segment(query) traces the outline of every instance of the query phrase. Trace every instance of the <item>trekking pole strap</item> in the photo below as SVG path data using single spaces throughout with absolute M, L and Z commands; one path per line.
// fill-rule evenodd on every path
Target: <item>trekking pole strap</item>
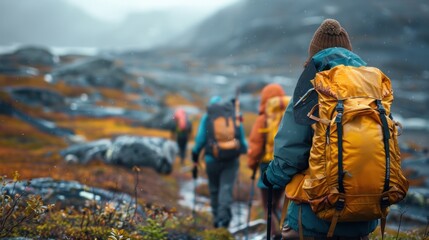
M 339 217 L 341 212 L 338 210 L 335 211 L 335 212 L 332 220 L 327 234 L 327 238 L 331 238 L 334 234 L 335 229 L 338 222 Z
M 279 226 L 280 228 L 280 230 L 282 230 L 284 222 L 285 219 L 287 214 L 289 203 L 289 199 L 285 196 L 283 205 L 282 210 L 280 222 Z
M 380 228 L 381 232 L 382 240 L 384 240 L 384 235 L 386 223 L 386 216 L 383 216 L 380 221 Z

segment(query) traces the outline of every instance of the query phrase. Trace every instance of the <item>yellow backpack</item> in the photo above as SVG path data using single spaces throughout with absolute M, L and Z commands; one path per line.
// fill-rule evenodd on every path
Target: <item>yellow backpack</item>
M 269 163 L 274 157 L 274 139 L 285 110 L 291 98 L 287 96 L 282 96 L 280 97 L 273 97 L 267 100 L 265 107 L 266 123 L 266 128 L 260 130 L 260 132 L 266 133 L 265 148 L 265 152 L 261 162 L 265 163 Z
M 309 117 L 317 122 L 312 125 L 314 132 L 309 161 L 309 168 L 301 174 L 296 175 L 286 187 L 286 197 L 299 202 L 308 202 L 316 215 L 320 218 L 331 222 L 328 237 L 333 235 L 337 222 L 368 221 L 381 218 L 381 229 L 383 234 L 389 206 L 403 200 L 408 190 L 408 182 L 401 171 L 400 154 L 397 139 L 398 133 L 397 126 L 390 117 L 390 109 L 393 99 L 393 93 L 390 80 L 379 69 L 371 67 L 355 67 L 340 65 L 329 70 L 317 73 L 312 83 L 318 94 L 318 104 L 308 113 Z M 318 108 L 318 116 L 314 113 Z

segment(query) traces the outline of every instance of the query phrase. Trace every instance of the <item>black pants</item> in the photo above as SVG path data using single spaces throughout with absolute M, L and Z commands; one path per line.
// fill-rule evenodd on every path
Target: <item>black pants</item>
M 177 142 L 179 149 L 179 155 L 181 163 L 182 164 L 183 164 L 185 159 L 186 159 L 187 142 L 187 138 L 183 138 L 179 137 L 177 138 Z
M 230 222 L 232 218 L 231 207 L 232 202 L 233 204 L 233 189 L 237 175 L 239 167 L 239 163 L 238 159 L 233 159 L 229 161 L 220 161 L 214 160 L 206 163 L 206 171 L 208 176 L 210 196 L 213 217 L 215 226 L 224 227 L 228 227 Z

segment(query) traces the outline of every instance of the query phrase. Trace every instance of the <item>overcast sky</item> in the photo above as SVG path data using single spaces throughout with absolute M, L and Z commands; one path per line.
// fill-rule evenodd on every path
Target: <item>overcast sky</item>
M 237 2 L 239 0 L 66 0 L 83 9 L 91 15 L 100 19 L 112 21 L 117 21 L 123 19 L 128 13 L 135 12 L 177 8 L 178 7 L 192 9 L 196 11 L 203 11 L 210 13 L 215 11 L 223 7 Z

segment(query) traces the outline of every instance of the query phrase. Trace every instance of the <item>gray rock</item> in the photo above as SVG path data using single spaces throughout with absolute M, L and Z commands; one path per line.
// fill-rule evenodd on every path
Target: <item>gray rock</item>
M 40 71 L 35 68 L 31 67 L 19 66 L 15 66 L 8 64 L 6 65 L 0 64 L 0 74 L 5 75 L 21 77 L 27 77 L 25 76 L 32 77 L 36 76 L 40 74 L 39 72 Z
M 80 163 L 85 164 L 92 160 L 97 159 L 104 160 L 107 150 L 111 147 L 112 143 L 110 139 L 102 139 L 86 143 L 81 143 L 73 145 L 61 151 L 59 155 L 63 156 L 64 160 L 69 163 Z
M 27 184 L 27 181 L 21 181 L 16 184 L 8 184 L 2 189 L 10 195 L 17 193 L 24 195 L 39 195 L 42 197 L 44 204 L 55 204 L 63 206 L 73 206 L 78 209 L 82 209 L 87 206 L 87 202 L 90 200 L 95 200 L 100 206 L 104 206 L 107 203 L 111 204 L 117 209 L 125 207 L 126 210 L 128 205 L 134 205 L 134 201 L 133 197 L 125 193 L 114 192 L 103 189 L 87 186 L 75 181 L 56 180 L 49 178 L 38 178 L 31 180 L 31 184 Z M 142 207 L 138 205 L 137 210 L 139 214 L 144 214 Z
M 6 114 L 20 119 L 26 122 L 32 126 L 46 133 L 62 137 L 66 137 L 67 139 L 71 140 L 76 137 L 73 130 L 67 128 L 59 127 L 53 122 L 46 120 L 38 118 L 33 117 L 17 109 L 10 104 L 6 102 L 0 101 L 0 114 Z
M 94 58 L 85 59 L 56 68 L 49 74 L 47 78 L 54 82 L 62 80 L 71 85 L 80 86 L 89 86 L 104 87 L 117 88 L 121 89 L 125 87 L 127 83 L 127 80 L 133 80 L 134 76 L 126 72 L 125 69 L 118 65 L 114 60 L 94 57 Z
M 110 164 L 125 166 L 131 168 L 134 166 L 150 167 L 163 174 L 168 174 L 172 171 L 174 161 L 178 151 L 176 143 L 172 141 L 162 138 L 152 137 L 124 136 L 120 136 L 113 140 L 107 139 L 102 139 L 91 142 L 73 145 L 61 151 L 60 153 L 64 160 L 70 163 L 78 163 L 85 164 L 94 159 L 98 159 Z
M 54 55 L 48 50 L 44 48 L 40 47 L 29 46 L 27 47 L 23 47 L 18 49 L 12 53 L 0 55 L 0 63 L 4 62 L 5 63 L 11 64 L 15 66 L 17 65 L 36 66 L 55 66 L 58 62 L 58 57 Z
M 170 130 L 174 124 L 173 117 L 174 111 L 171 109 L 166 108 L 159 111 L 145 121 L 142 122 L 142 125 L 149 128 L 162 129 L 166 130 Z
M 59 110 L 66 107 L 66 101 L 64 97 L 59 93 L 52 90 L 42 88 L 26 87 L 10 87 L 6 88 L 13 98 L 25 104 L 32 106 L 37 106 L 51 108 Z
M 163 138 L 153 137 L 120 136 L 114 140 L 112 147 L 108 151 L 106 155 L 106 160 L 110 163 L 127 166 L 127 167 L 140 166 L 145 166 L 154 168 L 157 172 L 165 174 L 171 173 L 173 164 L 178 151 L 176 143 L 172 141 Z

